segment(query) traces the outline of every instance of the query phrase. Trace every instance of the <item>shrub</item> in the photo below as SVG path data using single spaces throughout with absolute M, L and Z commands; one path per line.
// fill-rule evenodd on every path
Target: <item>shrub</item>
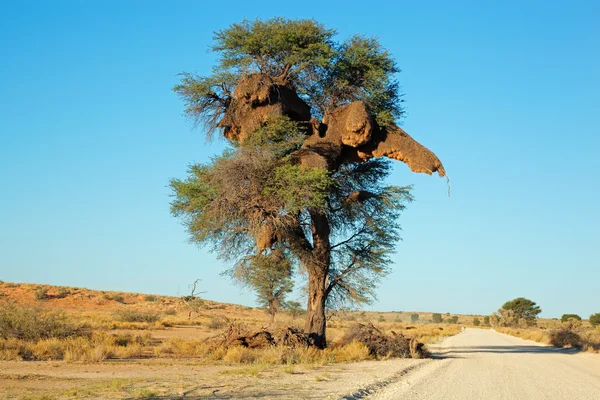
M 38 287 L 34 292 L 34 296 L 36 300 L 41 301 L 46 300 L 48 297 L 48 289 L 44 287 Z
M 549 341 L 552 346 L 559 347 L 580 347 L 582 344 L 581 337 L 577 333 L 570 329 L 563 327 L 555 330 L 550 331 L 549 336 Z
M 385 322 L 386 320 L 384 316 L 383 315 L 379 315 L 378 320 L 378 322 Z
M 483 322 L 485 326 L 490 326 L 490 316 L 484 316 Z
M 175 308 L 169 308 L 163 311 L 165 315 L 169 315 L 170 316 L 178 314 Z
M 215 317 L 211 318 L 208 324 L 208 328 L 211 329 L 221 329 L 225 327 L 225 325 L 226 325 L 224 320 L 220 318 L 216 318 Z
M 111 295 L 109 294 L 105 294 L 104 293 L 103 298 L 107 300 L 112 300 L 121 303 L 125 303 L 123 296 L 118 294 Z
M 453 324 L 457 324 L 458 322 L 458 316 L 453 316 L 449 318 L 445 321 L 448 323 Z
M 442 320 L 442 315 L 439 313 L 433 313 L 432 316 L 432 322 L 437 323 L 442 323 L 443 319 Z
M 481 322 L 479 319 L 480 318 L 474 318 L 473 321 L 473 325 L 476 326 L 480 326 Z
M 576 314 L 563 314 L 561 318 L 562 323 L 563 322 L 567 322 L 570 319 L 574 319 L 580 321 L 583 319 L 578 315 Z
M 589 320 L 590 324 L 594 327 L 600 325 L 600 313 L 596 313 L 591 315 L 590 314 Z
M 70 290 L 64 287 L 60 287 L 62 288 L 59 288 L 57 296 L 59 298 L 64 298 L 71 294 Z
M 419 320 L 419 315 L 417 314 L 412 314 L 411 317 L 411 322 L 415 323 L 416 322 Z
M 156 296 L 152 295 L 145 295 L 144 297 L 144 301 L 151 302 L 156 302 L 158 300 Z
M 11 338 L 27 340 L 36 340 L 52 338 L 63 338 L 77 336 L 79 333 L 78 329 L 62 314 L 44 311 L 38 308 L 18 306 L 12 303 L 0 303 L 0 338 L 8 339 Z
M 160 317 L 158 313 L 142 311 L 138 310 L 120 310 L 114 314 L 115 320 L 123 322 L 146 322 L 150 323 L 158 321 Z

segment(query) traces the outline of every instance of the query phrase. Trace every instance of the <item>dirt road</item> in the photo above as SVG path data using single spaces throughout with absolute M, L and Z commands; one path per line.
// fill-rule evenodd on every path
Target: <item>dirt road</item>
M 509 400 L 542 400 L 583 400 L 600 399 L 600 356 L 593 354 L 578 354 L 571 350 L 559 350 L 488 330 L 466 329 L 463 333 L 447 339 L 432 349 L 440 359 L 424 364 L 418 369 L 408 374 L 402 379 L 386 387 L 368 398 L 382 400 L 400 399 L 405 400 L 445 400 L 449 399 L 464 400 L 496 399 Z

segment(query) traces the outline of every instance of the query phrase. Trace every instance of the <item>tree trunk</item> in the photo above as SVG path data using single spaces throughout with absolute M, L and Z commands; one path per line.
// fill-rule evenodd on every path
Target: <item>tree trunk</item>
M 326 323 L 325 308 L 326 298 L 325 294 L 327 277 L 318 271 L 313 272 L 309 270 L 309 275 L 307 315 L 306 319 L 305 330 L 317 348 L 326 348 Z
M 326 348 L 326 328 L 325 305 L 326 305 L 328 277 L 330 262 L 330 243 L 329 239 L 330 229 L 329 223 L 326 215 L 318 213 L 311 213 L 313 244 L 313 249 L 312 262 L 307 267 L 309 284 L 308 287 L 308 296 L 307 313 L 305 327 L 305 331 L 317 347 L 322 348 Z

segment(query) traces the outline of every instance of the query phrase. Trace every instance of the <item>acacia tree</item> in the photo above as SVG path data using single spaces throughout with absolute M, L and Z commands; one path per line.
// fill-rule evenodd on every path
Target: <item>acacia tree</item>
M 502 326 L 530 326 L 535 325 L 536 319 L 542 310 L 536 303 L 528 299 L 521 297 L 506 302 L 498 312 L 498 323 Z
M 409 136 L 394 122 L 402 115 L 401 98 L 395 78 L 398 68 L 389 53 L 373 38 L 354 36 L 343 42 L 334 41 L 335 32 L 312 20 L 289 20 L 276 18 L 266 21 L 245 21 L 215 33 L 212 50 L 219 54 L 218 63 L 209 77 L 184 72 L 181 83 L 174 88 L 186 104 L 186 114 L 205 127 L 207 134 L 221 133 L 231 146 L 222 155 L 205 164 L 191 165 L 187 179 L 170 181 L 175 195 L 171 212 L 183 219 L 194 242 L 212 245 L 221 257 L 233 263 L 233 276 L 243 275 L 244 268 L 259 257 L 268 257 L 276 252 L 308 275 L 308 294 L 305 330 L 318 348 L 326 345 L 326 309 L 347 302 L 364 303 L 373 300 L 376 283 L 389 271 L 390 258 L 399 234 L 398 215 L 411 199 L 410 187 L 386 186 L 384 181 L 392 166 L 384 157 L 403 161 L 415 172 L 446 174 L 437 156 Z
M 258 303 L 265 308 L 270 316 L 272 323 L 280 309 L 285 306 L 285 296 L 291 292 L 293 287 L 292 275 L 293 269 L 290 261 L 285 258 L 281 251 L 273 251 L 268 254 L 264 254 L 260 253 L 253 257 L 247 258 L 246 262 L 242 262 L 233 272 L 236 279 L 254 289 L 256 293 Z

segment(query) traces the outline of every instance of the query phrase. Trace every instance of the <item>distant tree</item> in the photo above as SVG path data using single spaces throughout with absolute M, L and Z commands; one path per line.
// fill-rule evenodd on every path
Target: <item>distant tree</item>
M 477 317 L 473 319 L 473 325 L 476 326 L 480 326 L 481 322 L 479 318 L 478 319 Z
M 536 303 L 528 299 L 520 297 L 507 302 L 506 302 L 498 312 L 500 316 L 500 325 L 505 326 L 530 326 L 535 325 L 536 319 L 542 310 Z
M 411 322 L 416 323 L 419 319 L 419 314 L 412 314 L 411 317 Z
M 305 313 L 305 311 L 302 307 L 300 302 L 296 301 L 287 301 L 283 304 L 283 308 L 294 318 L 300 317 L 304 311 Z
M 439 313 L 433 313 L 432 316 L 432 322 L 437 323 L 442 323 L 443 321 L 442 315 Z
M 600 324 L 600 313 L 597 313 L 590 315 L 589 320 L 590 324 L 594 327 L 599 326 Z
M 490 316 L 484 316 L 483 322 L 485 326 L 490 326 Z
M 446 322 L 452 324 L 457 324 L 458 322 L 458 316 L 451 316 L 450 318 L 446 319 L 445 323 Z
M 266 254 L 261 253 L 248 257 L 241 262 L 233 272 L 238 280 L 255 290 L 257 301 L 260 305 L 265 308 L 271 318 L 271 322 L 273 322 L 278 311 L 282 308 L 285 303 L 285 296 L 291 292 L 293 288 L 293 283 L 292 279 L 293 267 L 282 251 L 275 250 Z
M 570 319 L 581 321 L 582 319 L 579 315 L 575 314 L 564 314 L 561 316 L 561 320 L 562 322 L 566 322 Z

